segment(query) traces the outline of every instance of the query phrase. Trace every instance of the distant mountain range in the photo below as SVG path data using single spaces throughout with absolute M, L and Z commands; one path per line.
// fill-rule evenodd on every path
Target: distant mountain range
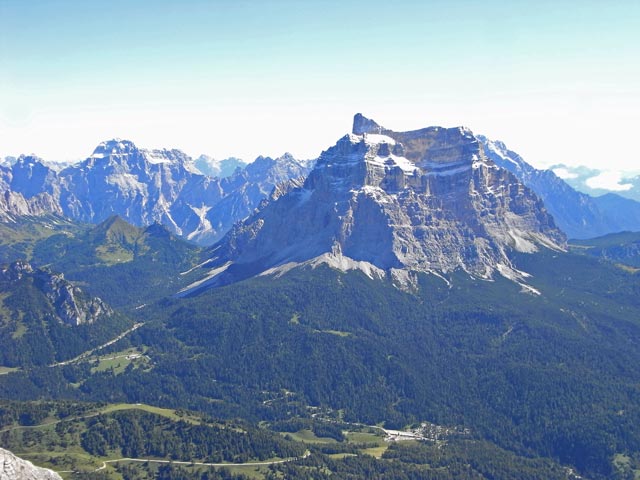
M 100 223 L 115 213 L 137 225 L 147 225 L 157 222 L 164 224 L 173 232 L 197 243 L 211 243 L 228 231 L 235 222 L 247 216 L 276 185 L 291 178 L 306 175 L 309 166 L 287 154 L 277 159 L 260 157 L 246 167 L 238 160 L 207 163 L 201 156 L 196 162 L 179 150 L 140 150 L 130 141 L 112 140 L 99 145 L 90 157 L 80 163 L 58 171 L 34 156 L 22 156 L 11 164 L 0 166 L 0 218 L 8 219 L 12 216 L 57 213 L 82 222 Z M 229 174 L 229 165 L 234 166 L 233 173 L 224 178 L 205 175 L 196 168 L 196 163 L 209 165 L 209 171 Z

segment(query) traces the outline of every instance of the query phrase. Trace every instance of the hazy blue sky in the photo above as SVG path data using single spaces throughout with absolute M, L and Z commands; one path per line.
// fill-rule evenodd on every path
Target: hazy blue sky
M 145 147 L 177 147 L 192 155 L 205 153 L 218 157 L 237 155 L 249 160 L 260 154 L 279 155 L 288 150 L 298 157 L 314 157 L 349 130 L 353 113 L 361 112 L 392 129 L 414 129 L 431 125 L 466 125 L 475 132 L 503 140 L 537 167 L 560 162 L 618 169 L 640 169 L 637 144 L 640 115 L 640 1 L 620 1 L 334 1 L 87 1 L 0 0 L 0 156 L 34 152 L 48 160 L 86 158 L 100 141 L 114 137 L 128 138 Z

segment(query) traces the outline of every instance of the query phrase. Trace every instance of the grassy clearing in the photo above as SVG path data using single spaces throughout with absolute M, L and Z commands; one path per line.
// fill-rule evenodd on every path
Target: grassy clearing
M 104 264 L 108 266 L 121 263 L 126 263 L 134 260 L 134 255 L 132 251 L 117 245 L 102 245 L 96 248 L 96 255 Z
M 311 430 L 306 429 L 293 433 L 288 433 L 282 432 L 283 435 L 288 435 L 295 441 L 306 443 L 317 444 L 324 444 L 337 443 L 336 439 L 321 437 L 317 437 Z
M 0 366 L 0 375 L 2 375 L 10 373 L 19 370 L 19 368 L 15 367 L 10 367 Z
M 260 480 L 264 479 L 269 470 L 268 471 L 268 467 L 264 466 L 257 467 L 255 466 L 233 466 L 229 467 L 224 467 L 228 470 L 233 474 L 238 475 L 242 474 L 246 476 L 251 479 Z
M 334 454 L 329 454 L 328 457 L 334 459 L 334 460 L 338 460 L 343 459 L 349 457 L 353 457 L 357 456 L 357 454 L 351 453 L 338 453 Z
M 362 432 L 347 432 L 345 435 L 348 441 L 352 443 L 375 443 L 379 445 L 385 444 L 384 437 L 382 434 Z
M 207 466 L 187 465 L 179 464 L 178 467 L 193 473 L 203 473 L 215 470 L 225 469 L 235 475 L 244 475 L 248 478 L 254 480 L 263 480 L 268 472 L 268 466 L 233 466 L 215 467 Z M 142 464 L 135 462 L 137 463 L 127 463 L 137 467 L 151 474 L 152 476 L 156 474 L 158 469 L 162 465 L 157 463 L 151 462 L 147 464 Z M 108 464 L 106 471 L 117 471 L 116 464 Z M 121 462 L 121 464 L 125 464 L 128 462 Z M 113 478 L 121 478 L 116 476 Z M 115 468 L 116 470 L 111 470 Z
M 360 453 L 372 456 L 376 458 L 381 458 L 385 451 L 386 451 L 390 445 L 386 444 L 381 446 L 376 447 L 368 448 L 360 450 Z
M 149 360 L 145 353 L 147 349 L 146 347 L 140 348 L 134 347 L 125 350 L 97 357 L 89 357 L 87 361 L 96 363 L 91 369 L 92 373 L 107 371 L 112 369 L 116 375 L 124 372 L 129 365 L 133 365 L 136 368 L 147 365 Z
M 345 436 L 346 436 L 348 442 L 371 445 L 376 445 L 359 450 L 359 453 L 372 456 L 380 459 L 389 446 L 389 442 L 385 442 L 384 437 L 379 433 L 355 432 L 347 432 Z
M 62 452 L 20 452 L 16 454 L 25 459 L 30 461 L 36 465 L 58 472 L 65 472 L 59 475 L 64 479 L 68 479 L 73 478 L 73 474 L 68 471 L 90 472 L 94 471 L 102 465 L 102 461 L 95 458 L 83 451 L 79 452 L 74 449 L 70 449 Z
M 105 414 L 117 411 L 136 409 L 163 416 L 174 421 L 183 421 L 195 424 L 200 424 L 202 420 L 201 418 L 179 410 L 168 409 L 144 404 L 136 404 L 120 403 L 118 404 L 111 404 L 101 409 L 99 413 L 103 413 Z
M 28 329 L 26 325 L 22 322 L 18 322 L 16 326 L 16 330 L 12 333 L 12 339 L 16 340 L 19 339 L 24 336 Z

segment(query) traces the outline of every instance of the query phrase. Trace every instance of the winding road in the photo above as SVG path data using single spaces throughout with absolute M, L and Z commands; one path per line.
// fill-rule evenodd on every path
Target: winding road
M 144 325 L 144 321 L 136 324 L 129 329 L 123 332 L 116 337 L 109 341 L 93 349 L 86 351 L 74 358 L 60 362 L 48 365 L 50 367 L 54 367 L 63 366 L 77 362 L 78 362 L 90 356 L 94 353 L 107 347 L 115 343 L 139 328 Z

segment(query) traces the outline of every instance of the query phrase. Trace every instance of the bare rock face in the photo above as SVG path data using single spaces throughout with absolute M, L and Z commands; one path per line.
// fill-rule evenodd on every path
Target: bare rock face
M 15 191 L 7 190 L 0 194 L 0 221 L 11 221 L 17 217 L 24 216 L 39 216 L 49 214 L 62 214 L 62 210 L 56 199 L 46 192 L 42 193 L 30 198 L 25 198 L 23 194 Z
M 75 326 L 94 323 L 102 316 L 111 316 L 113 312 L 99 297 L 87 298 L 84 294 L 81 289 L 66 281 L 63 274 L 55 274 L 40 270 L 35 271 L 36 282 L 54 307 L 57 315 L 64 324 Z
M 30 462 L 16 456 L 7 450 L 0 448 L 0 480 L 63 480 L 59 475 L 51 470 L 35 466 Z
M 509 172 L 488 159 L 481 143 L 468 129 L 431 127 L 411 132 L 393 132 L 360 115 L 355 116 L 353 134 L 346 135 L 321 155 L 314 169 L 302 185 L 286 188 L 286 193 L 275 196 L 254 215 L 236 227 L 212 249 L 210 278 L 197 286 L 225 284 L 250 275 L 287 268 L 292 264 L 325 262 L 342 269 L 358 268 L 372 275 L 389 275 L 401 281 L 410 278 L 412 272 L 430 272 L 440 275 L 460 269 L 474 276 L 489 279 L 497 273 L 516 280 L 526 275 L 512 267 L 509 252 L 534 252 L 541 246 L 563 250 L 566 240 L 536 195 Z

